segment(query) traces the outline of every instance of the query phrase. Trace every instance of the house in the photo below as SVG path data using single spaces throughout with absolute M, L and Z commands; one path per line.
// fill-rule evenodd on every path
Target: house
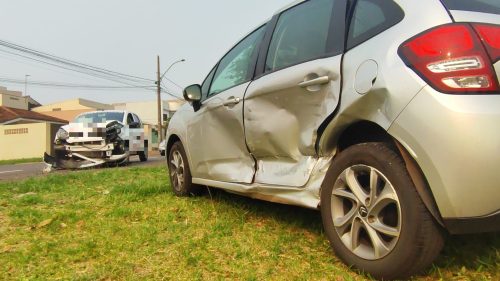
M 19 109 L 30 110 L 35 107 L 42 105 L 29 96 L 23 96 L 21 92 L 15 91 L 11 91 L 4 87 L 0 87 L 0 106 L 2 106 Z
M 66 120 L 61 119 L 35 112 L 23 109 L 0 106 L 0 160 L 4 160 L 40 157 L 41 160 L 45 152 L 51 153 L 53 150 L 53 141 L 57 132 L 62 125 L 67 124 Z
M 37 107 L 33 108 L 33 111 L 61 119 L 71 122 L 77 116 L 83 113 L 95 111 L 110 110 L 114 109 L 112 105 L 97 102 L 79 98 L 78 99 L 74 99 L 55 103 L 47 105 Z

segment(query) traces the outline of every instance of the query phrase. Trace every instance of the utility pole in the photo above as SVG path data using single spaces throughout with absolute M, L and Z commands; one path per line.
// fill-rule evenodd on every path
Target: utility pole
M 157 59 L 157 97 L 158 117 L 158 126 L 159 142 L 163 141 L 162 124 L 162 114 L 163 114 L 162 110 L 161 91 L 161 87 L 160 58 L 158 54 Z
M 162 126 L 163 106 L 161 98 L 161 83 L 163 79 L 168 72 L 174 65 L 178 63 L 184 62 L 186 61 L 185 59 L 181 59 L 172 63 L 163 74 L 161 74 L 160 65 L 160 58 L 161 57 L 157 56 L 157 79 L 156 84 L 157 84 L 158 106 L 158 116 L 159 132 L 159 136 L 160 142 L 163 141 Z

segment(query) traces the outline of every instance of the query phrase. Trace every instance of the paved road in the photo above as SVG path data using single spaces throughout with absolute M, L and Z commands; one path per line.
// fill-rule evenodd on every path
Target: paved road
M 28 164 L 5 165 L 1 166 L 0 164 L 0 181 L 10 181 L 26 179 L 31 177 L 40 176 L 44 175 L 43 170 L 47 165 L 44 163 L 30 163 Z M 150 155 L 147 162 L 140 162 L 138 157 L 131 157 L 131 163 L 125 167 L 157 166 L 162 165 L 166 165 L 165 158 L 158 155 Z M 65 173 L 72 172 L 74 171 L 54 171 L 53 173 Z M 108 168 L 102 168 L 105 169 L 110 169 Z

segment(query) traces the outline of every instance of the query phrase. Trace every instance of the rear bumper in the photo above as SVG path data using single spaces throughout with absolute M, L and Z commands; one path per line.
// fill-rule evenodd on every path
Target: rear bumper
M 401 143 L 415 159 L 425 176 L 446 226 L 453 232 L 480 232 L 487 231 L 495 227 L 489 225 L 490 220 L 497 221 L 500 208 L 500 95 L 448 95 L 437 92 L 430 87 L 425 87 L 411 102 L 389 129 L 389 133 Z
M 443 220 L 448 231 L 452 234 L 465 234 L 483 232 L 496 232 L 500 231 L 500 211 L 496 213 L 488 216 L 472 218 L 457 218 Z

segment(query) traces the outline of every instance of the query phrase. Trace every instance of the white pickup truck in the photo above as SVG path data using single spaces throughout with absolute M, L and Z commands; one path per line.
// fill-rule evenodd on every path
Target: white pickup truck
M 51 155 L 45 154 L 44 161 L 54 168 L 65 169 L 78 169 L 94 167 L 106 164 L 120 164 L 128 162 L 130 156 L 138 155 L 141 161 L 147 161 L 148 157 L 148 141 L 146 137 L 142 122 L 136 114 L 125 111 L 96 111 L 82 114 L 76 117 L 73 122 L 60 128 L 56 135 L 55 142 L 55 155 Z

